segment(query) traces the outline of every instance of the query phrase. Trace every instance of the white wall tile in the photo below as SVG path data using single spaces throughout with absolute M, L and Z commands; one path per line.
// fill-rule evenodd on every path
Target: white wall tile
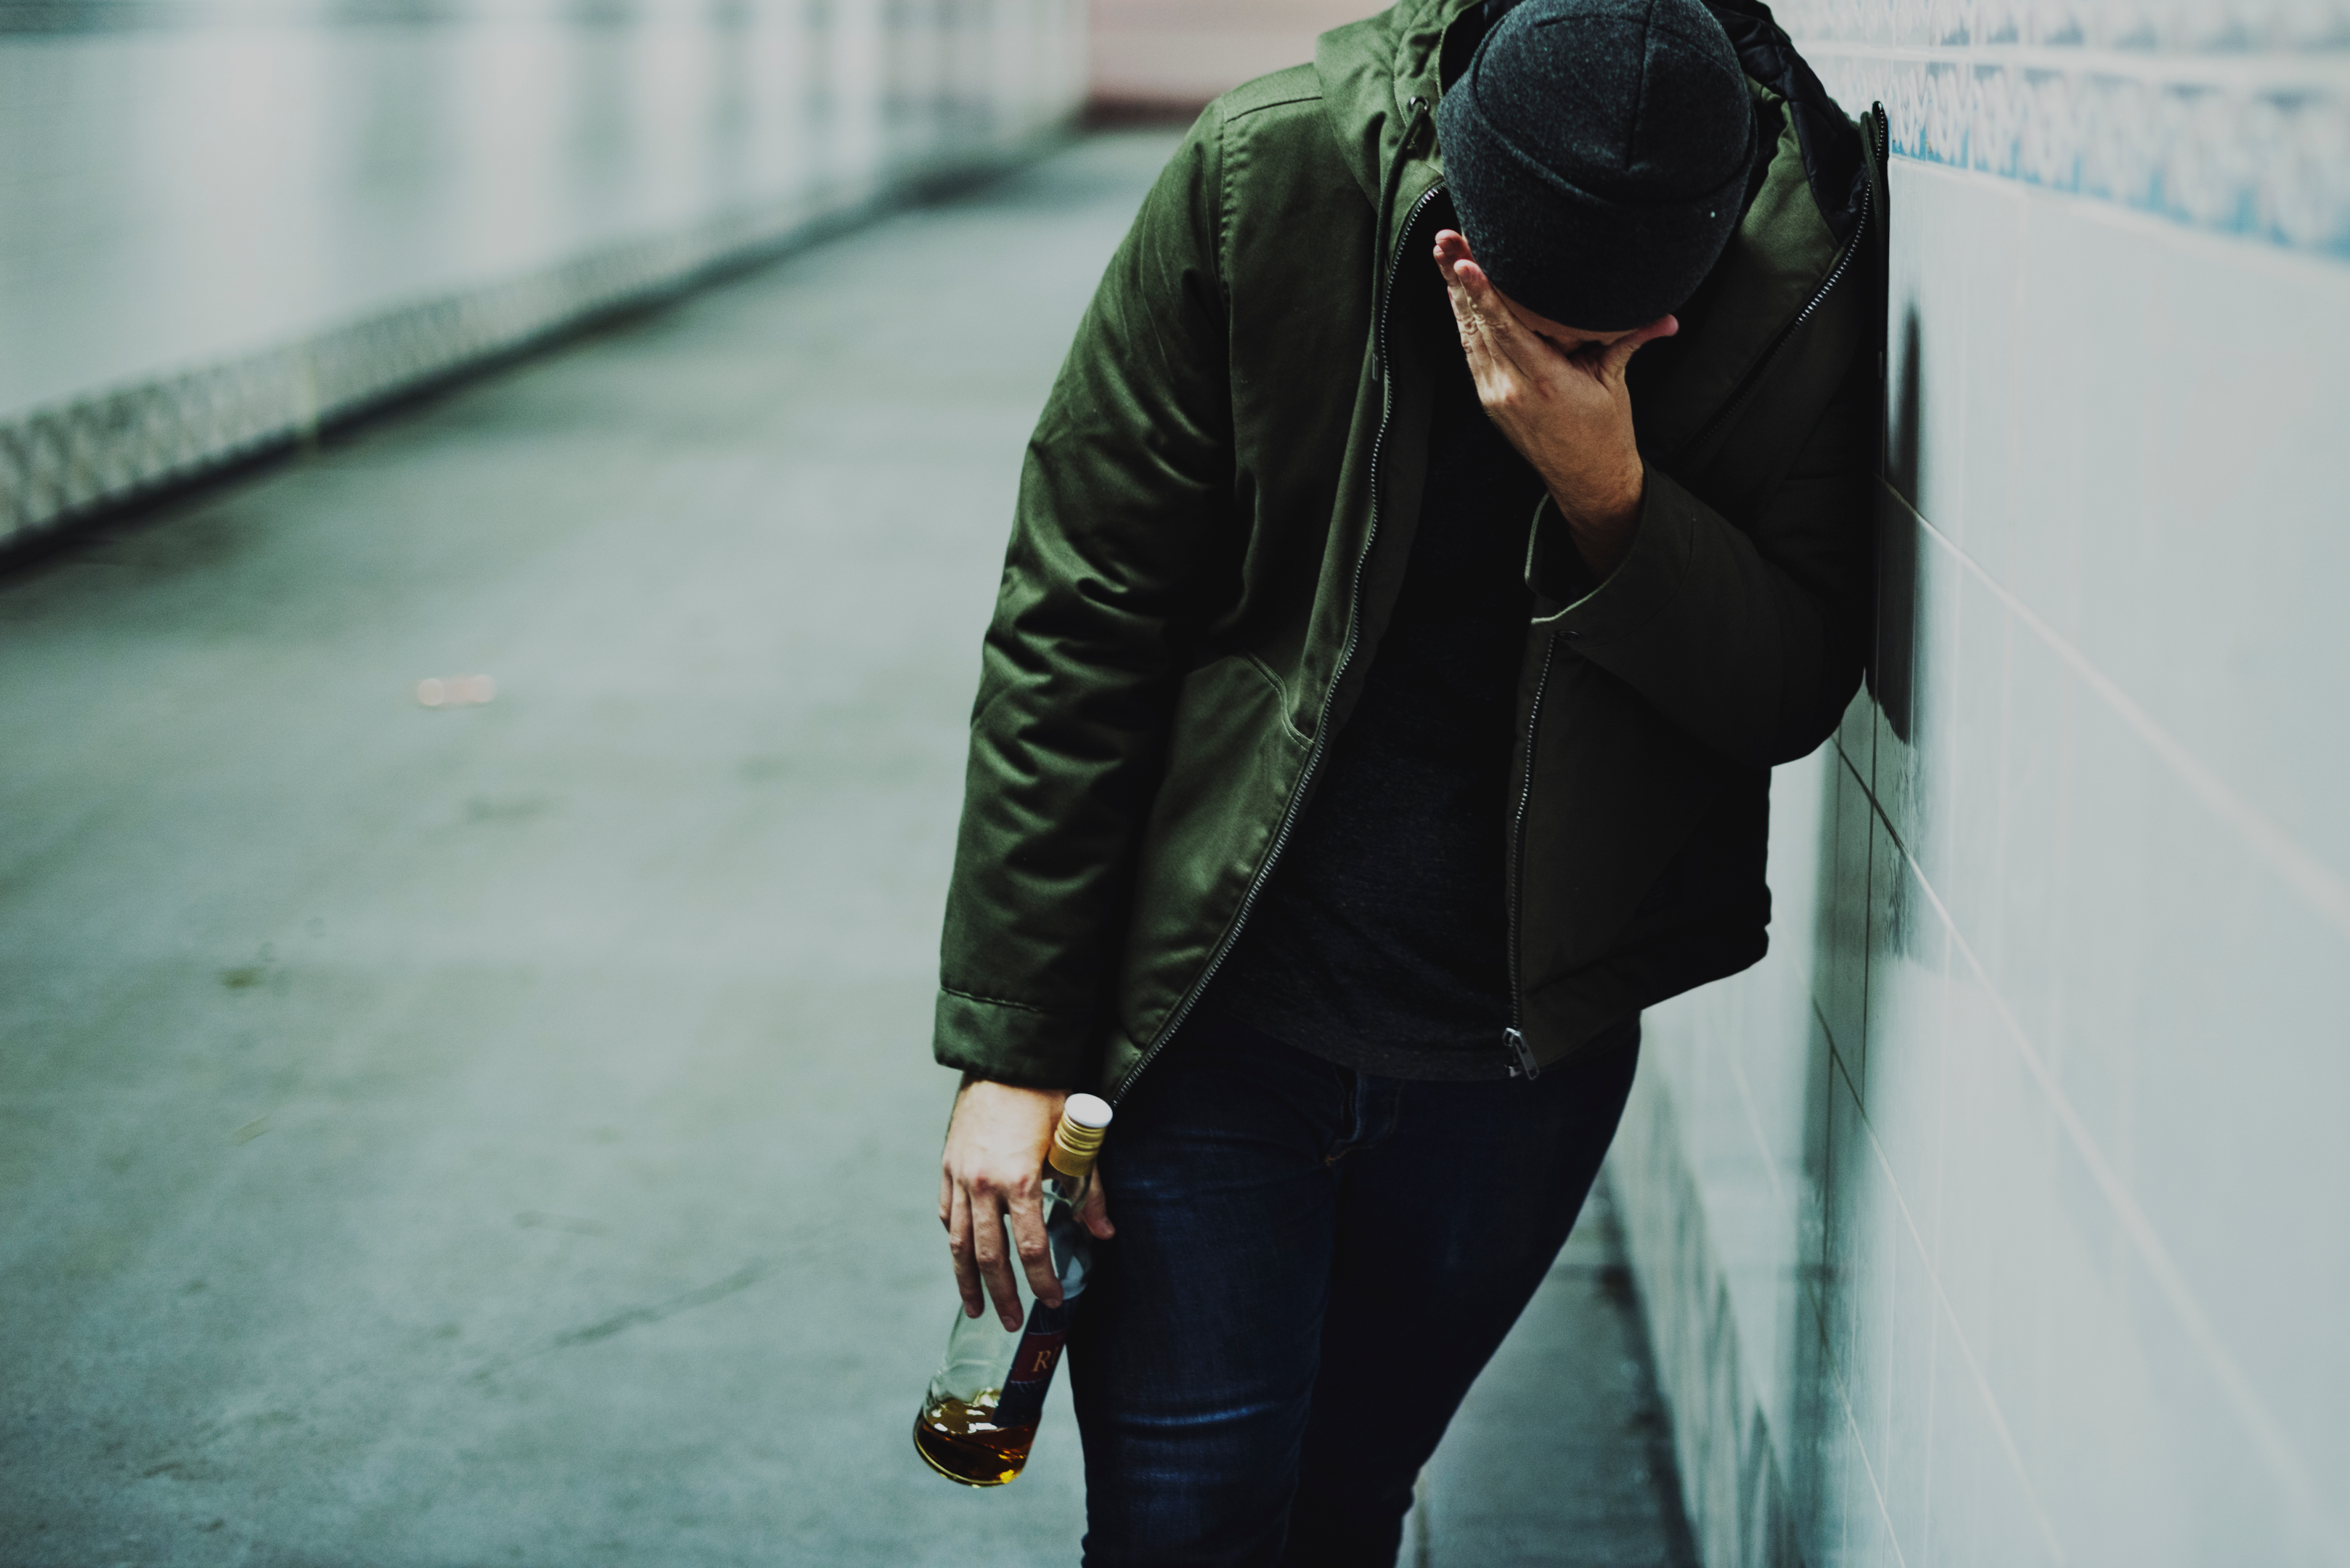
M 2082 702 L 2073 740 L 2072 776 L 2076 805 L 2067 842 L 2064 894 L 2051 936 L 2060 998 L 2034 1031 L 2034 1043 L 2097 1146 L 2125 1174 L 2136 1166 L 2137 1146 L 2133 1102 L 2139 1061 L 2147 1054 L 2149 992 L 2166 932 L 2186 929 L 2202 934 L 2209 910 L 2175 903 L 2177 851 L 2167 836 L 2157 796 L 2177 785 L 2104 703 Z
M 1857 1568 L 1898 1568 L 1901 1559 L 1887 1520 L 1872 1484 L 1853 1495 L 1848 1505 L 1845 1561 Z
M 2308 1490 L 2279 1471 L 2262 1445 L 2246 1439 L 2237 1403 L 2156 1282 L 2141 1270 L 2125 1274 L 2128 1314 L 2123 1329 L 2143 1348 L 2158 1404 L 2147 1446 L 2161 1445 L 2161 1463 L 2150 1466 L 2166 1490 L 2139 1489 L 2139 1504 L 2160 1509 L 2173 1524 L 2179 1563 L 2255 1563 L 2304 1568 L 2343 1561 L 2343 1542 L 2339 1525 L 2340 1469 L 2305 1469 L 2317 1486 L 2316 1509 Z M 2322 1373 L 2313 1373 L 2311 1381 L 2330 1384 Z
M 1932 671 L 1928 689 L 1942 699 L 1946 717 L 1938 722 L 1948 745 L 1923 783 L 1931 798 L 1912 814 L 1939 823 L 1938 836 L 1948 845 L 1946 868 L 1932 886 L 1955 928 L 1985 946 L 1997 935 L 2003 887 L 2000 852 L 2003 797 L 2002 761 L 2008 744 L 2010 667 L 2014 620 L 1993 585 L 1966 567 L 1951 549 L 1936 540 L 1926 556 L 1929 576 L 1957 606 L 1949 622 L 1949 643 L 1920 659 Z
M 1838 1383 L 1864 1462 L 1881 1457 L 1886 1422 L 1880 1360 L 1892 1258 L 1887 1243 L 1895 1232 L 1895 1204 L 1847 1071 L 1840 1058 L 1829 1089 L 1829 1177 L 1825 1215 L 1825 1268 L 1822 1277 L 1824 1325 L 1830 1374 Z
M 2002 1430 L 2001 1420 L 1950 1334 L 1951 1324 L 1946 1317 L 1940 1327 L 1942 1349 L 1936 1357 L 1930 1433 L 1930 1500 L 1925 1539 L 1908 1561 L 1917 1568 L 2033 1568 L 2064 1562 L 2044 1525 L 2036 1497 Z
M 1994 1387 L 2005 1387 L 2025 1348 L 2024 1330 L 2047 1271 L 2044 1257 L 2058 1127 L 2055 1115 L 2026 1067 L 1990 993 L 1962 962 L 1954 960 L 1948 1001 L 1937 1276 L 1955 1324 Z
M 2325 605 L 2309 597 L 2350 572 L 2350 536 L 2321 521 L 2337 508 L 2325 454 L 2350 443 L 2350 267 L 2172 231 L 2092 202 L 2020 193 L 2008 182 L 1932 166 L 1896 163 L 1905 237 L 1896 239 L 1895 385 L 1906 369 L 1902 310 L 1921 311 L 1919 453 L 1928 516 L 1987 573 L 2338 874 L 2350 874 L 2350 831 L 2328 807 L 2327 781 L 2350 751 L 2350 665 L 2330 655 Z M 1994 301 L 1991 278 L 2024 281 L 2014 299 Z M 2012 230 L 2000 216 L 2020 201 L 2027 220 Z M 1955 479 L 1941 471 L 1960 450 L 1970 466 Z M 1936 402 L 1957 397 L 1963 410 L 1944 418 Z
M 2008 1008 L 2035 1039 L 2045 1038 L 2061 991 L 2057 940 L 2067 912 L 2069 830 L 2074 811 L 2071 783 L 2074 723 L 2083 694 L 2052 648 L 2011 618 L 2007 670 L 2007 736 L 1998 765 L 1999 826 L 1995 851 L 1994 926 L 1979 933 L 1957 927 Z
M 1810 989 L 1831 1039 L 1858 1064 L 1864 1039 L 1870 847 L 1874 810 L 1861 775 L 1855 773 L 1847 761 L 1833 770 L 1834 815 L 1822 863 L 1823 884 L 1818 896 L 1818 935 Z
M 2073 732 L 2079 802 L 2067 836 L 2064 909 L 2054 928 L 2054 970 L 2062 995 L 2032 1037 L 2084 1139 L 2185 1280 L 2193 1312 L 2209 1316 L 2216 1340 L 2317 1474 L 2345 1474 L 2350 1449 L 2333 1414 L 2350 1378 L 2350 1353 L 2324 1325 L 2324 1306 L 2350 1275 L 2350 1234 L 2324 1216 L 2323 1195 L 2350 1191 L 2350 1150 L 2334 1132 L 2334 1107 L 2350 1098 L 2350 1063 L 2337 1047 L 2350 985 L 2336 932 L 2304 907 L 2106 706 L 2083 702 Z
M 2350 1434 L 2340 1418 L 2342 1393 L 2350 1386 L 2350 1355 L 2334 1307 L 2350 1278 L 2350 1231 L 2338 1209 L 2350 1186 L 2350 1146 L 2341 1137 L 2339 1107 L 2350 1100 L 2350 1064 L 2342 1048 L 2350 981 L 2338 934 L 2298 909 L 2262 866 L 2246 863 L 2214 826 L 2174 794 L 2158 797 L 2158 851 L 2151 907 L 2168 915 L 2145 921 L 2141 996 L 2114 999 L 2137 1023 L 2125 1084 L 2132 1141 L 2127 1189 L 2222 1347 L 2314 1477 L 2350 1475 Z
M 2137 1264 L 2127 1238 L 2067 1141 L 2061 1139 L 2050 1173 L 2055 1185 L 2047 1197 L 2047 1241 L 2038 1254 L 2042 1273 L 2030 1314 L 2020 1314 L 2005 1338 L 2013 1356 L 1986 1372 L 2053 1528 L 2069 1556 L 2085 1561 L 2189 1566 L 2179 1520 L 2193 1482 L 2174 1463 L 2178 1438 L 2163 1409 L 2162 1386 L 2193 1370 L 2151 1359 L 2130 1318 L 2127 1281 Z M 2011 1392 L 2020 1386 L 2034 1391 L 2029 1398 Z
M 1952 651 L 1970 645 L 1960 619 L 1968 573 L 1953 551 L 1888 486 L 1880 490 L 1878 513 L 1879 598 L 1874 680 L 1876 730 L 1870 789 L 1896 836 L 1938 887 L 1949 880 L 1952 850 L 1948 782 L 1960 757 L 1956 742 L 1960 683 L 1966 678 L 1982 679 Z M 1999 664 L 1993 659 L 1987 673 L 1995 680 Z
M 2026 197 L 2015 248 L 1996 264 L 2014 279 L 2017 290 L 2005 320 L 1979 320 L 1977 329 L 2013 344 L 2010 376 L 1999 393 L 2009 406 L 2012 442 L 1994 528 L 1986 526 L 1968 548 L 1969 556 L 2046 622 L 2062 629 L 2075 623 L 2086 585 L 2096 570 L 2087 553 L 2093 516 L 2129 507 L 2145 481 L 2142 463 L 2119 471 L 2098 462 L 2083 439 L 2087 424 L 2134 429 L 2146 375 L 2160 359 L 2160 341 L 2142 326 L 2126 334 L 2112 330 L 2117 318 L 2143 321 L 2142 283 L 2137 270 L 2054 264 L 2059 256 L 2072 256 L 2068 206 L 2084 205 Z
M 1931 1447 L 1937 1329 L 1940 1317 L 1938 1287 L 1925 1252 L 1905 1228 L 1892 1244 L 1890 1264 L 1893 1278 L 1887 1312 L 1887 1440 L 1877 1473 L 1890 1534 L 1905 1561 L 1915 1561 L 1928 1533 L 1933 1470 Z
M 2088 560 L 2076 641 L 2082 654 L 2163 728 L 2339 877 L 2350 875 L 2350 826 L 2334 807 L 2341 766 L 2350 759 L 2350 662 L 2340 658 L 2328 587 L 2350 577 L 2350 535 L 2334 524 L 2341 510 L 2333 454 L 2350 448 L 2350 269 L 2296 257 L 2260 256 L 2256 266 L 2213 242 L 2152 246 L 2126 223 L 2090 211 L 2044 236 L 2052 254 L 2075 253 L 2099 278 L 2126 265 L 2129 276 L 2095 306 L 2101 341 L 2127 331 L 2160 346 L 2135 384 L 2115 386 L 2116 407 L 2089 402 L 2082 457 L 2098 489 L 2075 519 Z
M 1868 1072 L 1864 1091 L 1866 1113 L 1904 1210 L 1904 1228 L 1914 1230 L 1929 1262 L 1937 1241 L 1943 1106 L 1945 989 L 1951 944 L 1950 929 L 1924 883 L 1881 821 L 1872 852 L 1872 866 L 1885 868 L 1874 880 L 1882 889 L 1872 915 L 1867 1003 Z
M 1831 745 L 1773 771 L 1768 869 L 1773 902 L 1771 951 L 1774 962 L 1761 969 L 1773 985 L 1793 982 L 1793 994 L 1808 999 L 1808 982 L 1821 892 L 1819 870 L 1822 847 L 1831 828 L 1833 805 L 1831 764 L 1835 750 Z
M 2016 330 L 2022 307 L 2024 274 L 2019 264 L 2031 194 L 2010 182 L 1991 180 L 1954 181 L 1945 176 L 1921 202 L 1949 205 L 1963 236 L 1936 260 L 1945 277 L 1940 286 L 1959 293 L 1965 347 L 1957 381 L 1947 380 L 1929 361 L 1921 368 L 1925 385 L 1951 388 L 1962 409 L 1955 446 L 1931 459 L 1938 470 L 1956 472 L 1957 542 L 1998 580 L 2012 581 L 2016 562 L 2017 500 L 2036 478 L 2019 472 L 2024 411 L 2016 389 L 2037 375 L 2039 354 Z M 1918 509 L 1939 527 L 1944 520 L 1930 493 Z M 1918 307 L 1929 315 L 1938 306 L 1930 295 Z

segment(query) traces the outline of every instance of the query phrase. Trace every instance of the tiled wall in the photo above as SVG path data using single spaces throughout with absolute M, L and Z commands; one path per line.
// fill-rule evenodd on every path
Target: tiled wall
M 856 212 L 910 182 L 987 164 L 1064 120 L 1083 98 L 1083 0 L 0 0 L 0 542 L 291 435 L 406 385 Z
M 2261 213 L 2340 211 L 2350 156 L 2281 172 L 2279 142 L 2231 143 L 2260 114 L 2261 81 L 2341 79 L 2342 55 L 2286 56 L 2311 39 L 2339 45 L 2340 16 L 2279 8 L 2217 23 L 2191 6 L 2064 17 L 1937 1 L 1918 7 L 1788 6 L 1832 87 L 1855 108 L 1882 95 L 1895 111 L 1891 424 L 1876 675 L 1833 745 L 1775 779 L 1773 952 L 1756 971 L 1651 1012 L 1642 1080 L 1614 1159 L 1708 1563 L 2265 1568 L 2350 1562 L 2350 640 L 2337 609 L 2350 581 L 2350 278 L 2339 222 L 2254 221 Z M 2176 182 L 2126 188 L 2004 156 L 1997 94 L 1926 112 L 1891 86 L 1954 67 L 1971 78 L 2002 48 L 2060 72 L 2068 48 L 2110 78 L 2057 101 L 2080 145 L 2158 134 L 2149 119 L 2108 124 L 2123 79 L 2234 99 L 2165 157 L 2233 172 L 2235 200 L 2169 202 Z M 2306 93 L 2288 107 L 2312 124 L 2341 121 L 2343 97 Z

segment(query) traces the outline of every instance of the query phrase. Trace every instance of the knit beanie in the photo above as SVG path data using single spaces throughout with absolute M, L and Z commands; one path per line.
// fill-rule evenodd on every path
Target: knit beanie
M 1450 192 L 1476 260 L 1503 294 L 1547 318 L 1590 331 L 1617 331 L 1638 327 L 1683 305 L 1720 256 L 1739 218 L 1754 145 L 1754 119 L 1744 75 L 1729 37 L 1700 0 L 1520 0 L 1487 34 L 1437 109 L 1437 125 Z

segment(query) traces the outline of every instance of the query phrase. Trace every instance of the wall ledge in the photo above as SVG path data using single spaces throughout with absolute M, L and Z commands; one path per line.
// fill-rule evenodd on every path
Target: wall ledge
M 903 169 L 882 182 L 835 186 L 770 204 L 737 210 L 679 230 L 605 247 L 520 275 L 421 298 L 259 350 L 142 379 L 0 418 L 0 558 L 33 545 L 57 530 L 292 444 L 408 394 L 529 349 L 611 314 L 671 298 L 724 274 L 828 238 L 890 211 L 1006 171 L 1056 144 L 1066 132 L 1055 124 L 1014 148 Z

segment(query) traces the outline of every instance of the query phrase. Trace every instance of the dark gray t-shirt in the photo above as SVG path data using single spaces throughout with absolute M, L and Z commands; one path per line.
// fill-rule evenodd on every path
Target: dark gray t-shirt
M 1357 708 L 1323 762 L 1324 774 L 1242 935 L 1201 1003 L 1306 1051 L 1361 1071 L 1416 1079 L 1499 1078 L 1510 1068 L 1503 1034 L 1510 1020 L 1505 896 L 1507 794 L 1519 666 L 1532 605 L 1522 577 L 1524 545 L 1542 483 L 1484 414 L 1458 348 L 1441 358 L 1423 501 L 1402 587 Z

